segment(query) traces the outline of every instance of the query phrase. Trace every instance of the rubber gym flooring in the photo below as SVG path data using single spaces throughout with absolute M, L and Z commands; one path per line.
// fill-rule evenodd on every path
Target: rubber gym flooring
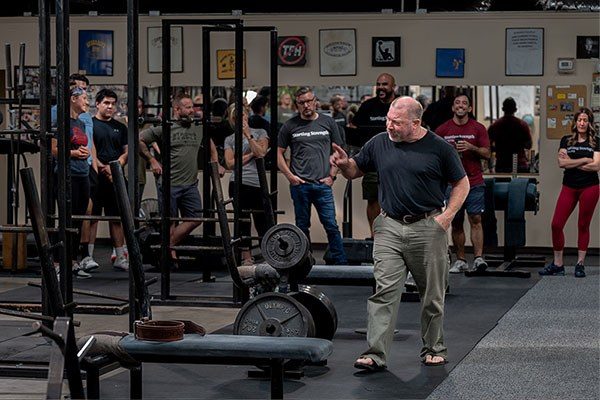
M 305 366 L 305 377 L 299 380 L 286 379 L 284 386 L 284 398 L 321 399 L 388 399 L 439 398 L 523 398 L 539 398 L 522 392 L 514 396 L 506 396 L 499 392 L 476 392 L 486 385 L 472 384 L 475 393 L 466 393 L 460 381 L 453 380 L 455 366 L 465 383 L 471 374 L 486 382 L 486 377 L 481 375 L 480 364 L 485 365 L 485 352 L 478 351 L 480 340 L 483 344 L 492 336 L 499 321 L 508 318 L 514 309 L 519 310 L 520 298 L 530 302 L 541 296 L 532 294 L 541 286 L 544 299 L 556 292 L 556 287 L 547 287 L 547 282 L 561 284 L 560 278 L 575 287 L 561 291 L 562 296 L 573 295 L 581 285 L 573 276 L 545 278 L 541 282 L 534 269 L 531 279 L 484 277 L 470 278 L 460 275 L 450 275 L 451 290 L 446 299 L 445 338 L 449 351 L 449 363 L 440 367 L 425 367 L 420 363 L 419 352 L 421 346 L 419 316 L 420 303 L 401 302 L 395 337 L 387 371 L 373 374 L 366 374 L 353 368 L 354 359 L 366 348 L 366 337 L 354 330 L 366 327 L 366 300 L 372 291 L 367 287 L 333 286 L 319 287 L 335 305 L 339 320 L 337 332 L 333 340 L 334 351 L 326 366 Z M 268 398 L 269 380 L 247 378 L 248 367 L 237 366 L 146 364 L 144 368 L 144 398 L 194 399 Z M 16 337 L 28 331 L 29 322 L 3 321 L 0 331 L 0 359 L 43 358 L 47 350 L 42 339 Z M 175 292 L 230 295 L 231 287 L 220 270 L 216 273 L 218 283 L 203 283 L 198 281 L 199 273 L 173 273 L 173 288 Z M 123 296 L 127 295 L 126 274 L 104 267 L 90 280 L 75 280 L 75 287 Z M 105 375 L 101 380 L 101 398 L 127 398 L 129 391 L 129 374 L 125 369 Z M 587 308 L 596 309 L 595 322 L 590 328 L 598 325 L 598 269 L 592 267 L 588 278 L 582 282 L 596 302 L 588 302 Z M 523 328 L 522 319 L 517 318 L 514 330 L 501 332 L 501 338 L 489 339 L 510 349 L 513 340 L 524 340 L 519 330 Z M 40 289 L 22 288 L 0 294 L 0 300 L 17 297 L 27 291 L 35 298 Z M 596 326 L 596 335 L 591 341 L 593 350 L 581 359 L 595 361 L 597 373 L 599 343 L 594 341 L 599 331 Z M 503 380 L 504 387 L 512 387 L 511 380 L 520 381 L 520 376 L 509 373 Z M 468 361 L 478 355 L 478 361 L 467 363 L 479 367 L 477 371 L 468 370 L 461 361 Z M 598 387 L 588 380 L 588 387 L 592 387 L 592 397 L 598 397 Z M 218 329 L 218 333 L 231 333 L 232 325 L 226 325 Z M 517 359 L 507 366 L 513 368 L 521 362 L 526 366 L 526 360 Z M 530 313 L 542 308 L 543 304 L 536 304 Z M 157 283 L 150 292 L 156 293 L 160 290 Z M 203 325 L 203 320 L 188 316 Z M 571 312 L 563 308 L 555 307 L 564 312 Z M 585 399 L 589 392 L 582 393 Z

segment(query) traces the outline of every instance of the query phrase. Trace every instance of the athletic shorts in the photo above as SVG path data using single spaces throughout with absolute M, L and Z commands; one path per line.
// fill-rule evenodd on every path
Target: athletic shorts
M 178 217 L 178 210 L 181 214 L 181 217 L 186 218 L 200 218 L 202 213 L 202 203 L 198 188 L 198 182 L 189 185 L 177 186 L 171 187 L 170 205 L 171 217 Z M 162 189 L 159 184 L 159 190 L 158 197 L 160 209 L 162 210 Z
M 471 187 L 468 195 L 460 210 L 457 212 L 456 217 L 463 217 L 465 209 L 468 215 L 480 215 L 484 213 L 485 209 L 485 185 L 479 185 L 477 186 Z M 446 192 L 446 200 L 447 202 L 450 196 L 450 192 L 452 188 L 449 186 Z
M 379 183 L 378 174 L 375 172 L 367 172 L 363 177 L 362 181 L 363 199 L 366 200 L 378 200 L 378 193 Z

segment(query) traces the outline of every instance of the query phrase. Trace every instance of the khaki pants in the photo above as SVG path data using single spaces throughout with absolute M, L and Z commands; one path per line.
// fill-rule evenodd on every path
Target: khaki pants
M 363 353 L 363 357 L 371 357 L 378 365 L 385 366 L 393 337 L 401 296 L 407 273 L 411 272 L 418 287 L 421 298 L 421 333 L 423 345 L 421 352 L 421 358 L 428 354 L 447 357 L 447 349 L 444 345 L 443 330 L 444 296 L 448 281 L 449 262 L 447 233 L 431 216 L 412 224 L 405 224 L 384 215 L 379 215 L 374 222 L 374 275 L 377 285 L 376 293 L 368 299 L 368 329 L 367 338 L 369 349 Z

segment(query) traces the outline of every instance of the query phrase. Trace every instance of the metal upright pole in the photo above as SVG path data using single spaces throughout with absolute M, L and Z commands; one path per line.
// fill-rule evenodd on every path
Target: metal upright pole
M 56 137 L 58 141 L 58 205 L 59 239 L 63 244 L 59 250 L 59 256 L 61 279 L 61 285 L 64 300 L 68 303 L 72 302 L 72 290 L 71 243 L 71 237 L 66 230 L 72 226 L 71 217 L 71 187 L 69 165 L 70 143 L 68 139 L 70 126 L 70 110 L 69 65 L 70 59 L 69 44 L 69 0 L 56 0 L 56 36 L 57 84 L 57 130 Z M 69 315 L 72 315 L 72 310 L 69 310 Z
M 277 61 L 278 53 L 278 34 L 276 30 L 270 31 L 271 53 L 270 64 L 271 70 L 270 85 L 271 83 L 270 98 L 270 108 L 271 112 L 270 131 L 271 160 L 270 183 L 270 191 L 275 194 L 270 197 L 273 210 L 277 209 L 277 194 L 278 180 L 277 154 L 278 124 L 279 126 L 278 116 L 278 65 Z M 277 222 L 277 214 L 274 214 L 274 221 Z
M 170 36 L 170 21 L 162 20 L 162 64 L 163 68 L 162 75 L 162 134 L 161 157 L 163 170 L 161 182 L 162 190 L 162 201 L 161 242 L 161 300 L 166 300 L 170 298 L 170 270 L 171 266 L 170 234 L 170 211 L 171 169 L 170 151 L 171 145 L 171 81 Z
M 203 135 L 204 157 L 202 190 L 203 210 L 204 208 L 203 217 L 208 218 L 214 217 L 208 210 L 212 208 L 213 202 L 211 186 L 210 172 L 208 166 L 210 162 L 210 139 L 209 135 L 213 130 L 208 127 L 213 127 L 211 119 L 212 103 L 211 92 L 210 43 L 210 30 L 207 28 L 202 28 L 202 87 L 204 108 L 203 119 Z M 202 226 L 203 238 L 207 238 L 212 235 L 216 235 L 216 224 L 211 222 L 204 222 Z
M 50 26 L 50 8 L 48 0 L 38 0 L 39 16 L 39 55 L 40 77 L 40 149 L 41 199 L 42 211 L 47 221 L 45 225 L 50 226 L 53 222 L 49 215 L 52 205 L 53 196 L 51 192 L 53 171 L 52 167 L 51 140 L 49 136 L 51 129 L 51 121 L 50 114 L 52 94 L 50 80 L 51 71 L 50 56 L 51 41 Z
M 235 145 L 235 177 L 234 184 L 235 192 L 233 204 L 234 206 L 234 238 L 239 239 L 241 236 L 239 221 L 241 217 L 240 199 L 242 183 L 242 175 L 243 135 L 242 131 L 243 127 L 242 123 L 243 119 L 243 100 L 242 102 L 243 90 L 243 26 L 236 24 L 235 31 L 235 106 L 236 121 L 234 133 Z
M 130 210 L 133 210 L 133 217 L 137 216 L 138 212 L 137 205 L 140 204 L 139 197 L 138 170 L 138 164 L 139 158 L 138 149 L 139 145 L 137 100 L 139 88 L 138 75 L 139 59 L 138 54 L 139 0 L 127 0 L 127 41 L 128 45 L 127 82 L 128 104 L 128 170 L 127 172 L 129 184 L 127 189 L 130 202 Z M 132 333 L 135 320 L 141 317 L 136 301 L 136 289 L 133 283 L 135 278 L 135 268 L 129 268 L 129 298 L 130 302 L 129 323 L 129 329 Z M 130 249 L 138 246 L 137 242 L 131 244 L 131 240 L 136 241 L 133 235 L 126 238 Z
M 126 171 L 129 183 L 128 193 L 132 209 L 136 217 L 138 212 L 136 208 L 139 203 L 139 190 L 138 173 L 139 155 L 138 151 L 139 143 L 138 134 L 139 128 L 138 123 L 137 100 L 139 93 L 139 58 L 138 54 L 139 42 L 138 38 L 139 26 L 139 0 L 127 0 L 128 11 L 127 18 L 127 39 L 128 47 L 127 78 L 128 110 L 128 171 Z
M 50 26 L 50 14 L 48 0 L 38 0 L 39 20 L 39 49 L 40 83 L 40 159 L 41 207 L 45 225 L 50 227 L 54 222 L 49 216 L 52 205 L 53 198 L 50 190 L 52 170 L 51 139 L 49 136 L 51 125 L 50 111 L 51 103 L 50 66 L 50 47 L 51 43 Z M 44 274 L 42 274 L 41 302 L 43 315 L 51 315 L 51 310 L 49 304 L 47 286 L 44 281 Z

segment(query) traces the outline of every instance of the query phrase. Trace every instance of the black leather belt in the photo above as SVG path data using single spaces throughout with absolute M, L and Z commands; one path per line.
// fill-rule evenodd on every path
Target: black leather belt
M 389 214 L 382 210 L 382 214 L 387 217 L 391 218 L 401 223 L 406 224 L 412 224 L 428 217 L 440 214 L 442 210 L 438 208 L 431 211 L 420 214 L 414 215 L 409 214 L 397 216 Z

